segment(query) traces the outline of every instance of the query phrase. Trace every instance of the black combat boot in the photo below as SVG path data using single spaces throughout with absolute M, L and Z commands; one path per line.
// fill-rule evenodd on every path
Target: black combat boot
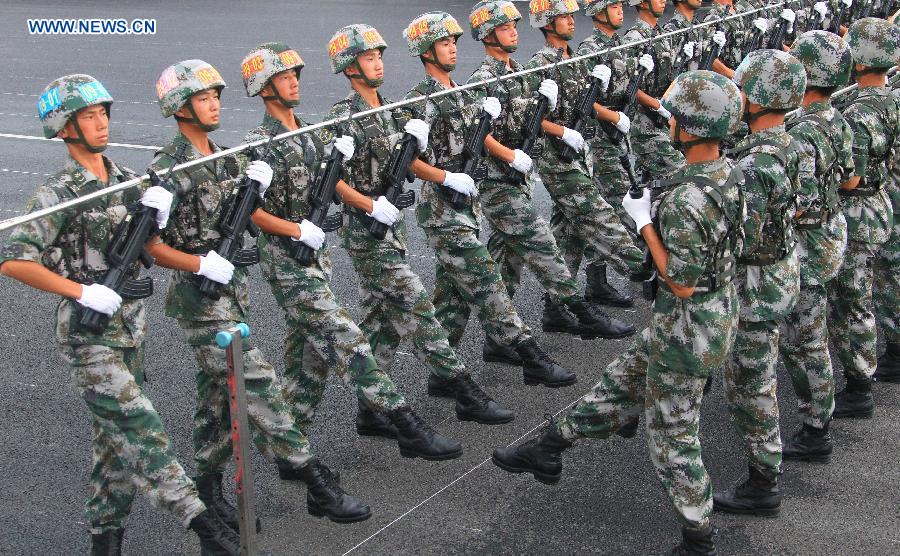
M 597 338 L 612 339 L 623 338 L 635 334 L 636 328 L 608 315 L 601 310 L 593 308 L 585 302 L 580 300 L 575 300 L 567 304 L 568 309 L 576 317 L 581 328 L 580 336 L 584 339 L 593 339 Z
M 634 306 L 633 299 L 629 296 L 619 292 L 611 285 L 607 281 L 607 268 L 605 263 L 591 263 L 585 269 L 586 280 L 585 297 L 586 301 L 593 304 L 624 308 L 630 308 Z
M 780 511 L 782 496 L 777 483 L 777 474 L 771 471 L 761 471 L 750 464 L 748 479 L 739 485 L 733 487 L 727 491 L 714 494 L 713 506 L 715 510 L 735 514 L 753 514 L 759 516 L 777 516 Z
M 829 463 L 833 447 L 828 424 L 823 428 L 817 428 L 805 423 L 784 445 L 782 454 L 784 460 L 800 460 L 810 462 Z
M 240 556 L 240 538 L 237 533 L 222 521 L 218 517 L 211 509 L 207 508 L 190 522 L 189 528 L 196 533 L 200 541 L 202 556 Z
M 492 456 L 492 462 L 503 470 L 513 473 L 530 473 L 540 482 L 547 484 L 557 484 L 561 477 L 562 468 L 561 453 L 573 444 L 561 436 L 555 422 L 548 417 L 549 423 L 541 435 L 519 445 L 506 447 L 500 447 L 495 449 Z
M 409 406 L 405 406 L 388 412 L 389 420 L 396 428 L 398 445 L 402 456 L 411 458 L 418 457 L 428 460 L 446 460 L 458 457 L 462 454 L 462 447 L 460 443 L 436 432 L 419 416 L 409 407 Z
M 682 528 L 682 542 L 671 550 L 670 556 L 714 556 L 717 554 L 713 540 L 714 529 L 709 525 L 705 529 L 697 530 Z
M 356 420 L 356 430 L 359 435 L 364 436 L 374 436 L 395 439 L 397 438 L 397 431 L 395 427 L 391 422 L 387 414 L 374 411 L 366 406 L 362 401 L 359 401 L 359 407 Z
M 108 530 L 99 534 L 92 534 L 91 545 L 91 556 L 121 556 L 122 552 L 122 545 L 124 534 L 124 528 L 116 528 L 118 529 Z
M 517 346 L 516 350 L 523 362 L 523 370 L 524 384 L 529 385 L 540 384 L 553 388 L 569 386 L 577 382 L 576 375 L 556 363 L 549 355 L 544 352 L 532 337 Z
M 543 296 L 544 305 L 544 309 L 542 317 L 542 331 L 550 333 L 560 333 L 581 336 L 584 328 L 579 321 L 577 317 L 573 314 L 562 304 L 553 301 L 546 292 Z
M 235 532 L 239 532 L 239 520 L 236 508 L 223 496 L 222 489 L 222 481 L 223 477 L 222 473 L 207 473 L 194 478 L 201 501 L 216 514 L 219 519 L 234 530 Z
M 836 419 L 845 418 L 871 418 L 874 412 L 874 402 L 871 390 L 871 379 L 863 379 L 847 376 L 846 385 L 844 390 L 836 394 L 835 399 L 835 407 L 832 417 Z
M 636 417 L 622 426 L 616 431 L 617 435 L 623 438 L 629 439 L 635 436 L 637 432 L 639 424 L 639 417 Z
M 276 460 L 280 480 L 297 481 L 303 480 L 299 473 L 299 472 L 295 470 L 289 462 L 282 460 Z M 340 472 L 332 470 L 326 466 L 327 465 L 319 461 L 319 466 L 325 471 L 331 474 L 331 476 L 335 482 L 340 483 L 341 479 Z
M 303 468 L 293 470 L 298 479 L 307 485 L 307 507 L 310 514 L 317 517 L 326 517 L 330 520 L 337 523 L 349 523 L 363 521 L 371 517 L 370 507 L 345 492 L 335 480 L 332 472 L 314 457 Z
M 433 374 L 429 374 L 427 391 L 430 396 L 452 397 L 456 399 L 455 411 L 459 420 L 466 421 L 474 421 L 481 424 L 501 424 L 511 422 L 515 416 L 514 412 L 502 407 L 482 390 L 468 374 L 463 375 L 450 379 L 445 379 Z
M 517 366 L 522 366 L 522 361 L 514 347 L 501 345 L 497 343 L 487 335 L 484 342 L 482 355 L 484 362 L 491 362 L 502 363 Z
M 886 351 L 877 359 L 877 369 L 873 376 L 874 380 L 879 382 L 896 383 L 900 383 L 900 344 L 890 342 L 886 344 Z

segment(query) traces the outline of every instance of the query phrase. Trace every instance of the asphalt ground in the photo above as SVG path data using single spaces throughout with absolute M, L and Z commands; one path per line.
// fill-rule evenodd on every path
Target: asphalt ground
M 262 547 L 280 554 L 454 554 L 655 554 L 671 546 L 679 535 L 669 502 L 654 476 L 643 429 L 632 441 L 584 441 L 564 454 L 564 480 L 555 487 L 542 486 L 529 476 L 505 474 L 487 461 L 493 448 L 533 435 L 547 414 L 557 414 L 585 392 L 629 341 L 585 341 L 540 332 L 540 287 L 528 272 L 515 300 L 523 318 L 535 329 L 539 340 L 559 361 L 580 374 L 577 386 L 556 390 L 523 386 L 519 369 L 480 361 L 481 331 L 473 322 L 459 351 L 477 380 L 497 399 L 518 412 L 515 422 L 495 428 L 457 422 L 450 401 L 426 396 L 425 369 L 402 345 L 391 374 L 419 413 L 442 432 L 462 441 L 466 450 L 460 459 L 435 463 L 401 458 L 394 443 L 358 437 L 353 427 L 356 406 L 354 392 L 331 380 L 311 435 L 314 453 L 342 474 L 343 487 L 372 506 L 374 516 L 363 524 L 339 525 L 308 515 L 302 486 L 279 481 L 272 465 L 253 453 L 258 512 L 263 521 Z M 115 98 L 111 142 L 163 145 L 175 134 L 174 122 L 161 118 L 153 96 L 155 80 L 164 67 L 181 59 L 203 58 L 218 68 L 229 85 L 223 96 L 223 126 L 213 137 L 223 145 L 235 145 L 262 117 L 260 100 L 246 98 L 240 85 L 239 62 L 252 46 L 270 40 L 286 41 L 304 56 L 301 114 L 316 122 L 349 90 L 344 77 L 330 75 L 324 45 L 341 25 L 365 21 L 379 28 L 391 46 L 386 53 L 388 97 L 399 98 L 420 78 L 422 65 L 408 55 L 400 33 L 414 16 L 429 10 L 445 9 L 465 23 L 470 3 L 425 1 L 261 2 L 48 1 L 39 3 L 6 0 L 0 10 L 0 132 L 38 136 L 42 132 L 34 111 L 38 93 L 53 78 L 70 73 L 88 73 L 100 79 Z M 56 299 L 7 280 L 0 281 L 0 439 L 0 554 L 85 554 L 90 543 L 82 513 L 91 460 L 89 417 L 54 346 L 53 317 Z M 875 385 L 876 413 L 872 420 L 837 422 L 833 428 L 836 450 L 830 465 L 786 464 L 781 484 L 786 496 L 778 519 L 714 515 L 720 554 L 899 554 L 897 424 L 900 419 L 900 396 L 895 386 Z M 191 428 L 196 364 L 174 321 L 163 316 L 163 295 L 148 299 L 150 336 L 147 346 L 148 393 L 162 416 L 180 461 L 192 472 Z M 33 189 L 65 164 L 64 146 L 50 142 L 0 139 L 0 219 L 20 214 Z M 742 445 L 730 425 L 719 375 L 701 416 L 704 460 L 718 490 L 746 474 Z M 127 525 L 125 554 L 197 554 L 196 538 L 169 516 L 138 497 Z M 158 21 L 154 36 L 28 36 L 25 20 L 40 17 L 149 17 Z M 281 373 L 284 320 L 257 268 L 252 273 L 253 339 Z M 358 317 L 357 280 L 344 251 L 333 247 L 335 294 Z M 431 289 L 434 261 L 420 230 L 411 222 L 411 265 Z M 458 81 L 463 81 L 483 58 L 480 47 L 466 36 L 460 42 Z M 782 372 L 781 402 L 784 437 L 799 427 L 792 388 Z M 106 154 L 135 169 L 146 168 L 151 152 L 111 147 Z M 541 46 L 541 34 L 522 24 L 520 62 Z M 642 299 L 635 310 L 612 313 L 638 327 L 647 323 L 650 308 Z M 533 196 L 541 212 L 549 217 L 549 195 L 538 185 Z M 153 270 L 157 292 L 165 292 L 166 271 Z M 588 19 L 578 16 L 578 40 L 588 35 Z M 630 288 L 624 279 L 613 277 L 616 286 Z

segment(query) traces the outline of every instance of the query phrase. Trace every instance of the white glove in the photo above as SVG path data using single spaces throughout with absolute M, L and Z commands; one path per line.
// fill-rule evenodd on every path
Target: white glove
M 794 11 L 790 9 L 786 8 L 781 12 L 780 17 L 786 21 L 792 26 L 796 17 Z
M 325 233 L 321 228 L 310 221 L 304 218 L 298 225 L 300 232 L 300 238 L 294 238 L 292 236 L 290 240 L 302 242 L 317 251 L 321 248 L 325 240 Z
M 123 299 L 113 290 L 101 284 L 94 283 L 89 285 L 82 285 L 82 295 L 76 301 L 83 306 L 111 317 L 120 307 Z
M 825 18 L 828 12 L 828 8 L 825 2 L 815 2 L 813 9 L 821 18 Z
M 399 209 L 387 200 L 385 196 L 380 196 L 377 200 L 373 201 L 373 208 L 371 213 L 367 215 L 381 223 L 389 226 L 393 225 L 398 219 L 400 213 Z
M 695 45 L 694 41 L 689 41 L 683 45 L 683 53 L 689 58 L 693 58 L 694 54 L 694 49 Z
M 619 118 L 618 122 L 616 122 L 615 126 L 620 132 L 624 134 L 628 134 L 630 130 L 631 124 L 631 120 L 626 114 L 622 112 L 618 112 Z
M 471 197 L 475 194 L 476 190 L 475 184 L 473 178 L 467 174 L 463 173 L 458 173 L 446 171 L 446 175 L 444 180 L 443 185 L 458 192 Z
M 585 142 L 582 134 L 575 130 L 565 127 L 563 129 L 562 141 L 572 148 L 577 152 L 581 152 L 584 148 Z
M 174 199 L 174 195 L 161 186 L 152 186 L 146 190 L 140 200 L 141 204 L 147 207 L 157 209 L 156 221 L 158 228 L 161 230 L 165 228 L 170 214 L 171 205 Z
M 231 281 L 235 266 L 226 259 L 220 256 L 215 250 L 211 250 L 207 255 L 199 257 L 200 261 L 200 268 L 195 274 L 205 277 L 215 282 L 222 284 L 226 284 Z
M 527 174 L 532 168 L 533 162 L 530 156 L 520 149 L 514 149 L 514 160 L 508 164 L 515 170 L 523 174 Z
M 333 148 L 336 148 L 341 154 L 346 161 L 352 158 L 355 152 L 355 143 L 353 138 L 349 136 L 339 136 L 334 141 Z
M 661 115 L 664 119 L 669 120 L 672 116 L 670 112 L 660 103 L 660 105 L 658 109 L 656 109 L 656 112 Z
M 246 174 L 247 177 L 259 183 L 259 192 L 260 198 L 264 198 L 265 193 L 269 187 L 271 183 L 273 175 L 273 170 L 265 161 L 257 160 L 250 163 L 247 169 Z
M 607 90 L 610 82 L 612 72 L 608 65 L 602 64 L 598 64 L 593 67 L 591 74 L 592 76 L 600 81 L 602 85 L 602 90 L 605 91 Z
M 758 18 L 753 21 L 753 25 L 762 33 L 766 33 L 768 30 L 768 21 L 762 18 Z
M 651 55 L 649 54 L 644 54 L 638 59 L 638 64 L 649 72 L 653 72 L 654 68 L 655 68 L 655 64 Z
M 724 47 L 727 42 L 727 38 L 726 34 L 722 31 L 716 31 L 712 37 L 712 41 L 720 47 Z
M 542 81 L 538 91 L 539 94 L 545 96 L 549 101 L 550 107 L 550 111 L 554 111 L 556 109 L 558 97 L 558 86 L 556 82 L 550 79 L 546 79 Z
M 487 97 L 482 101 L 482 105 L 481 107 L 483 111 L 490 115 L 492 120 L 496 120 L 500 116 L 502 109 L 499 99 L 495 97 Z
M 842 0 L 843 5 L 847 8 L 851 7 L 853 3 L 853 0 Z
M 623 207 L 635 223 L 637 232 L 640 236 L 640 230 L 645 226 L 652 223 L 651 213 L 650 191 L 646 188 L 642 188 L 643 193 L 641 198 L 637 199 L 632 198 L 630 194 L 626 193 L 622 202 Z
M 430 127 L 426 122 L 420 119 L 411 119 L 405 125 L 404 130 L 415 137 L 418 142 L 420 152 L 424 152 L 428 146 Z

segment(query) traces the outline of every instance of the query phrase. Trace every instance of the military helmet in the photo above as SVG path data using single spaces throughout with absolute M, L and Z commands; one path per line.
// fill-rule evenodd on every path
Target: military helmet
M 220 92 L 226 85 L 219 72 L 212 66 L 206 62 L 198 59 L 193 59 L 180 62 L 166 68 L 161 74 L 156 84 L 156 91 L 160 108 L 164 117 L 169 117 L 182 108 L 192 95 L 210 89 L 215 89 Z
M 541 28 L 551 24 L 556 17 L 577 13 L 580 8 L 578 0 L 531 0 L 529 6 L 529 17 L 530 25 L 534 28 Z
M 295 70 L 299 79 L 300 70 L 305 66 L 304 62 L 298 53 L 283 43 L 269 42 L 260 45 L 248 53 L 242 61 L 241 70 L 244 86 L 248 96 L 256 96 L 260 94 L 272 77 L 284 71 Z
M 760 105 L 764 108 L 774 110 L 785 110 L 799 106 L 805 93 L 807 80 L 805 67 L 794 57 L 782 51 L 770 49 L 764 49 L 750 52 L 735 70 L 733 80 L 747 96 L 749 102 Z
M 900 29 L 884 20 L 879 18 L 869 17 L 854 22 L 848 30 L 847 35 L 854 62 L 863 65 L 874 68 L 889 68 L 900 63 Z
M 63 129 L 68 121 L 81 109 L 100 104 L 104 105 L 108 114 L 113 99 L 102 84 L 90 75 L 82 74 L 73 74 L 56 79 L 46 86 L 40 95 L 37 103 L 38 115 L 42 124 L 44 136 L 48 138 L 53 138 Z
M 661 100 L 661 104 L 671 113 L 682 130 L 698 137 L 708 139 L 723 138 L 736 130 L 741 120 L 742 110 L 742 97 L 736 85 L 725 77 L 715 72 L 704 70 L 692 70 L 680 74 L 673 82 Z
M 388 46 L 377 29 L 367 24 L 352 24 L 339 29 L 328 43 L 328 50 L 330 62 L 333 73 L 337 74 L 343 71 L 354 62 L 359 55 L 366 51 L 376 49 L 384 51 Z
M 599 14 L 603 10 L 613 5 L 622 3 L 624 0 L 583 0 L 583 6 L 586 16 L 592 17 Z
M 448 37 L 458 38 L 465 33 L 455 18 L 447 12 L 433 11 L 421 15 L 409 24 L 404 33 L 411 56 L 415 57 L 423 55 L 437 42 Z
M 498 27 L 507 23 L 520 21 L 522 17 L 520 12 L 513 3 L 507 0 L 481 0 L 474 7 L 469 17 L 472 37 L 477 41 L 482 41 L 486 38 Z
M 846 85 L 850 78 L 852 67 L 852 56 L 850 47 L 844 39 L 830 32 L 818 30 L 813 30 L 803 34 L 796 40 L 791 48 L 790 53 L 801 62 L 806 69 L 807 77 L 807 86 L 822 87 L 828 88 Z

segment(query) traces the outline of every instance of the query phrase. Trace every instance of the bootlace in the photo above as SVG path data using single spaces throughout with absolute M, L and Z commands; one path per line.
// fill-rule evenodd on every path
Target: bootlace
M 478 386 L 470 376 L 463 376 L 458 378 L 460 391 L 483 406 L 494 400 Z

